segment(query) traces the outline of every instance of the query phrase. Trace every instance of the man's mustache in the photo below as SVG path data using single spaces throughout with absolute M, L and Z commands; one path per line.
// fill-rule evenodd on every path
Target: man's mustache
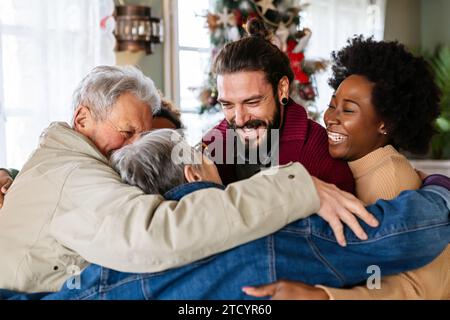
M 254 119 L 255 120 L 250 120 L 245 123 L 241 126 L 237 126 L 235 121 L 232 121 L 228 123 L 230 129 L 235 129 L 233 130 L 240 129 L 256 129 L 260 127 L 268 127 L 268 124 L 262 120 Z

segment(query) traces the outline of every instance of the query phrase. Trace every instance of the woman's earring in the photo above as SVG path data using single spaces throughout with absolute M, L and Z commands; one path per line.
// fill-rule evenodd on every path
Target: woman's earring
M 287 99 L 289 98 L 283 97 L 281 100 L 281 104 L 283 105 L 287 105 L 289 100 Z

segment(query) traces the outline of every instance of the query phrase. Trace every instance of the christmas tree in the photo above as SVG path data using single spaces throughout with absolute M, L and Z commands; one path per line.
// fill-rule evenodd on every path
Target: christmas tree
M 305 61 L 304 51 L 312 33 L 309 29 L 300 27 L 300 14 L 304 7 L 300 5 L 298 1 L 290 0 L 216 0 L 214 12 L 208 12 L 206 16 L 207 25 L 209 29 L 212 48 L 211 57 L 211 63 L 218 52 L 226 43 L 238 40 L 246 34 L 245 27 L 246 22 L 252 18 L 260 18 L 272 32 L 273 36 L 272 42 L 288 55 L 295 75 L 295 80 L 292 86 L 291 97 L 298 103 L 308 108 L 311 117 L 316 118 L 320 116 L 314 103 L 317 93 L 314 83 L 314 73 L 325 68 L 325 61 Z M 219 111 L 220 107 L 217 102 L 217 92 L 214 75 L 210 71 L 205 86 L 201 88 L 199 98 L 201 102 L 200 113 Z

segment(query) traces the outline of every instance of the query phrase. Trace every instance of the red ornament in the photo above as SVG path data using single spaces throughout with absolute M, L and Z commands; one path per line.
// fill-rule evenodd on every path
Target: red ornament
M 245 23 L 249 20 L 253 19 L 254 18 L 260 18 L 258 14 L 256 12 L 252 12 L 250 13 L 249 13 L 247 18 L 244 23 Z
M 303 64 L 305 57 L 303 52 L 295 53 L 293 51 L 295 47 L 296 47 L 298 43 L 296 40 L 290 39 L 287 43 L 287 54 L 291 63 L 291 67 L 294 73 L 295 79 L 296 80 L 300 82 L 300 84 L 306 84 L 310 83 L 310 81 L 309 77 L 303 70 Z
M 238 26 L 242 26 L 244 24 L 242 12 L 239 10 L 235 9 L 234 11 L 233 9 L 233 13 L 235 17 L 236 21 L 236 25 Z
M 300 85 L 299 94 L 302 99 L 307 101 L 312 100 L 314 100 L 316 95 L 315 91 L 311 83 L 306 83 L 308 84 L 302 84 Z
M 102 18 L 100 22 L 100 26 L 102 29 L 106 29 L 106 25 L 109 18 L 113 18 L 112 17 L 111 15 L 107 16 L 106 16 Z

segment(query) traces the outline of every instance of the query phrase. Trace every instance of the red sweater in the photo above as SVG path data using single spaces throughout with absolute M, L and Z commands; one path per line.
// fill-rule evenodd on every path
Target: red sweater
M 280 133 L 279 164 L 282 165 L 292 162 L 300 162 L 308 171 L 312 175 L 326 182 L 334 184 L 341 189 L 354 194 L 355 190 L 354 181 L 352 174 L 346 162 L 341 160 L 333 159 L 328 152 L 328 136 L 326 130 L 320 125 L 312 120 L 308 119 L 305 109 L 291 100 L 289 104 L 285 106 L 284 123 Z M 235 164 L 217 164 L 219 173 L 225 185 L 236 181 L 235 168 Z M 226 120 L 222 120 L 214 129 L 219 130 L 224 140 L 226 139 L 226 131 L 228 127 Z M 210 140 L 204 139 L 204 142 L 208 145 L 214 141 L 214 139 Z M 223 142 L 224 148 L 227 143 Z

